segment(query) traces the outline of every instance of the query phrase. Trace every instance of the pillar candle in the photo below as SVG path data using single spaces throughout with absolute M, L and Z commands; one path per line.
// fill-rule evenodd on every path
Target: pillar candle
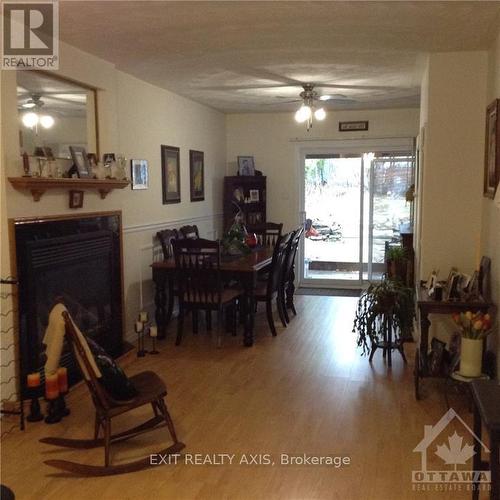
M 157 337 L 157 327 L 155 326 L 151 326 L 150 329 L 150 336 L 153 337 Z
M 139 322 L 140 320 L 143 324 L 144 323 L 148 321 L 148 313 L 145 311 L 141 311 L 139 317 Z
M 64 393 L 68 392 L 68 385 L 67 368 L 65 367 L 59 367 L 57 371 L 58 379 L 58 385 L 60 393 Z
M 59 396 L 59 392 L 58 373 L 50 375 L 47 375 L 45 381 L 45 394 L 47 400 L 51 400 L 55 399 Z
M 37 387 L 39 386 L 41 382 L 40 373 L 36 372 L 27 375 L 27 387 Z
M 136 321 L 135 325 L 135 329 L 136 333 L 138 333 L 142 332 L 143 328 L 143 323 L 140 321 Z

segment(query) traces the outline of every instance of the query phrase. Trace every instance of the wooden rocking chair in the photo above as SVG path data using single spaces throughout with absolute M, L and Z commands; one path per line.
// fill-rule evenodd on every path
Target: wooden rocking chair
M 118 441 L 122 441 L 166 425 L 173 440 L 173 444 L 169 447 L 158 452 L 162 457 L 179 453 L 186 445 L 178 441 L 172 420 L 167 409 L 164 399 L 167 393 L 165 383 L 153 372 L 147 370 L 129 378 L 138 391 L 138 395 L 129 401 L 118 401 L 112 398 L 99 381 L 94 369 L 95 365 L 89 358 L 89 352 L 88 345 L 84 345 L 68 313 L 62 312 L 66 329 L 66 335 L 72 346 L 91 395 L 96 411 L 94 435 L 94 439 L 69 439 L 48 437 L 40 440 L 42 443 L 65 447 L 81 449 L 89 449 L 104 446 L 104 466 L 97 466 L 56 459 L 44 461 L 47 465 L 73 473 L 86 476 L 104 476 L 131 472 L 140 470 L 151 466 L 150 455 L 136 461 L 117 465 L 110 465 L 110 444 Z M 137 426 L 114 435 L 111 434 L 111 419 L 122 414 L 147 404 L 151 404 L 154 413 L 154 417 Z M 99 432 L 102 427 L 105 436 L 99 439 Z

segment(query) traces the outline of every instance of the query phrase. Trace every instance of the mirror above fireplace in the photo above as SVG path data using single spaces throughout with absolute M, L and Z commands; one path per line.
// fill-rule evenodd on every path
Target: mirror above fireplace
M 19 116 L 19 132 L 21 153 L 25 152 L 31 156 L 49 156 L 51 152 L 55 158 L 70 158 L 69 146 L 75 146 L 84 147 L 87 152 L 98 154 L 98 145 L 96 121 L 96 90 L 92 88 L 40 71 L 17 71 L 17 104 Z

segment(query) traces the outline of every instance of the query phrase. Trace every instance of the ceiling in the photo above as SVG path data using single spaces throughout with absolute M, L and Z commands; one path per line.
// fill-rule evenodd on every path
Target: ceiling
M 49 75 L 35 71 L 18 71 L 16 75 L 17 79 L 17 92 L 18 108 L 22 111 L 34 111 L 34 109 L 25 109 L 21 106 L 35 96 L 40 96 L 40 100 L 43 104 L 42 111 L 62 117 L 86 117 L 86 103 L 88 90 L 70 82 L 53 78 Z
M 338 109 L 364 109 L 418 106 L 421 58 L 425 52 L 474 50 L 488 49 L 500 27 L 500 2 L 298 2 L 292 1 L 250 2 L 72 1 L 60 3 L 60 35 L 62 40 L 113 63 L 120 69 L 144 80 L 225 112 L 270 112 L 295 109 L 297 104 L 284 102 L 298 97 L 301 82 L 317 83 L 320 93 L 339 94 L 349 99 L 345 102 L 333 101 L 328 106 Z M 321 83 L 339 86 L 322 89 Z

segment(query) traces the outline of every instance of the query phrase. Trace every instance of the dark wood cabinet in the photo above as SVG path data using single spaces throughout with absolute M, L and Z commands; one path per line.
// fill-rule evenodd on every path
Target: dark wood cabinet
M 249 225 L 258 224 L 266 222 L 266 176 L 229 176 L 224 178 L 224 204 L 223 208 L 224 224 L 224 231 L 228 230 L 234 221 L 235 216 L 240 209 L 244 218 L 244 223 Z

